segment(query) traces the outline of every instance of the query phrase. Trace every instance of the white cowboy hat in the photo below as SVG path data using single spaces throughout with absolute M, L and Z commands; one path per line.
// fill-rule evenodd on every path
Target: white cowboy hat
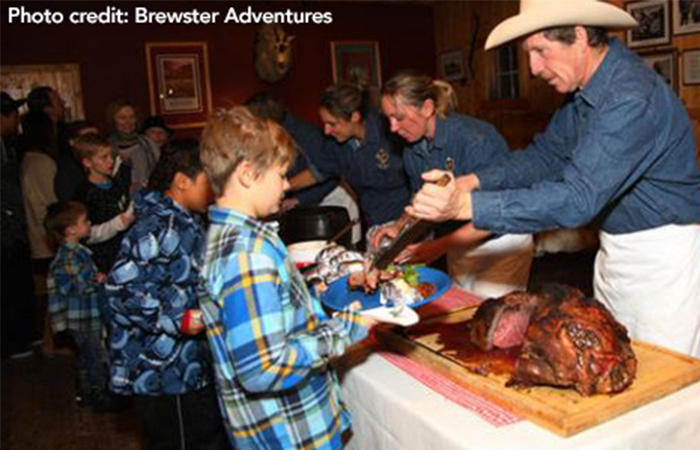
M 638 23 L 631 15 L 619 8 L 602 1 L 592 0 L 520 0 L 520 13 L 505 20 L 495 27 L 488 37 L 485 46 L 486 51 L 507 42 L 550 27 L 578 25 L 587 26 L 594 26 L 613 29 L 621 29 L 637 27 Z

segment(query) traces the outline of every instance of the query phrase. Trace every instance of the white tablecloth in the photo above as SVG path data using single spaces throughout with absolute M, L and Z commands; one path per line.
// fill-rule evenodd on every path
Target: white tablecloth
M 526 420 L 502 427 L 495 427 L 478 416 L 431 390 L 378 355 L 372 354 L 369 358 L 345 372 L 342 383 L 344 401 L 353 415 L 353 436 L 346 449 L 353 450 L 600 450 L 700 450 L 700 383 L 696 383 L 675 393 L 569 438 L 563 438 Z

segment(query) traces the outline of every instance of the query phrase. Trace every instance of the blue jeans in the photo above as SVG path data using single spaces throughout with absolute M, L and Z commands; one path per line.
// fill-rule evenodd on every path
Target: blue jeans
M 78 374 L 83 373 L 87 375 L 87 380 L 90 386 L 81 386 L 81 388 L 98 388 L 101 390 L 106 390 L 107 384 L 107 359 L 106 352 L 102 343 L 101 330 L 93 331 L 69 331 L 74 340 L 78 348 L 78 355 L 77 364 Z

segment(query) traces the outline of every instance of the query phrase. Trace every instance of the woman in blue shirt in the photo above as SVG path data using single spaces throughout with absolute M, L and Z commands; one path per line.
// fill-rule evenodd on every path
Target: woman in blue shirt
M 456 97 L 450 84 L 419 75 L 404 72 L 387 81 L 382 93 L 382 108 L 390 123 L 391 130 L 409 142 L 403 156 L 413 192 L 418 191 L 423 183 L 421 174 L 432 169 L 448 170 L 456 176 L 464 175 L 488 166 L 496 166 L 506 158 L 509 152 L 507 144 L 493 126 L 468 116 L 455 113 Z M 497 297 L 512 291 L 526 288 L 533 255 L 533 243 L 531 234 L 497 235 L 476 229 L 472 224 L 464 225 L 452 223 L 436 231 L 439 238 L 410 246 L 398 257 L 398 261 L 431 262 L 447 252 L 448 269 L 455 283 L 483 297 Z M 373 240 L 374 245 L 385 235 L 396 236 L 400 222 L 378 233 Z
M 384 123 L 380 115 L 369 106 L 368 93 L 355 86 L 349 85 L 336 85 L 328 88 L 321 97 L 319 114 L 324 124 L 324 133 L 333 137 L 337 143 L 327 141 L 324 150 L 314 162 L 318 173 L 307 169 L 291 179 L 290 183 L 293 190 L 298 190 L 330 177 L 343 177 L 358 197 L 363 218 L 369 226 L 386 223 L 399 217 L 410 200 L 410 191 L 399 148 L 390 141 L 384 128 Z

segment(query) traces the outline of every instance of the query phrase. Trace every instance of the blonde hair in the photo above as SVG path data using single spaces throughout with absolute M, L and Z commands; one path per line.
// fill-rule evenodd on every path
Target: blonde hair
M 388 97 L 395 102 L 401 97 L 403 103 L 420 108 L 426 100 L 430 99 L 434 102 L 437 115 L 444 119 L 449 113 L 454 112 L 457 108 L 458 102 L 456 94 L 452 86 L 447 82 L 440 80 L 434 80 L 427 76 L 410 73 L 400 73 L 388 81 L 384 86 L 382 90 L 382 95 Z
M 279 125 L 271 120 L 258 118 L 246 107 L 239 106 L 226 110 L 219 110 L 211 116 L 203 131 L 200 146 L 200 157 L 205 174 L 216 196 L 220 198 L 231 175 L 242 161 L 248 161 L 254 166 L 256 175 L 260 175 L 275 165 L 290 165 L 296 157 L 297 146 L 289 134 Z
M 82 164 L 83 159 L 92 157 L 100 151 L 106 148 L 112 150 L 112 144 L 106 139 L 95 133 L 87 133 L 76 138 L 73 144 L 73 156 Z

